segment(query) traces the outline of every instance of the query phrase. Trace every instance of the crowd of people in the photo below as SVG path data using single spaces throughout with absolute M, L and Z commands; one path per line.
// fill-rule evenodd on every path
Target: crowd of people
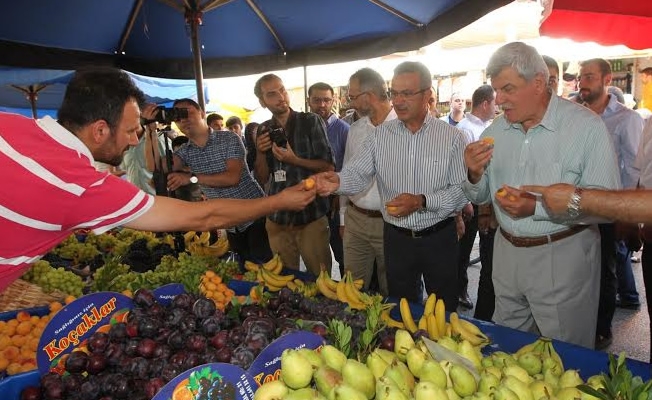
M 477 88 L 471 98 L 471 110 L 466 113 L 467 100 L 459 93 L 452 93 L 449 112 L 440 116 L 430 70 L 420 62 L 403 62 L 395 68 L 390 87 L 378 72 L 366 67 L 349 76 L 348 101 L 354 112 L 340 119 L 334 111 L 335 90 L 325 82 L 314 83 L 308 91 L 309 112 L 294 111 L 282 80 L 272 73 L 260 77 L 252 89 L 261 106 L 271 111 L 272 119 L 258 124 L 207 113 L 192 99 L 177 99 L 172 107 L 182 111 L 175 123 L 183 135 L 169 147 L 155 120 L 160 108 L 143 102 L 143 95 L 123 72 L 107 69 L 79 71 L 69 85 L 57 121 L 47 118 L 37 121 L 10 114 L 0 114 L 1 164 L 8 171 L 12 192 L 0 195 L 0 227 L 13 235 L 0 245 L 0 291 L 21 275 L 28 266 L 73 231 L 84 227 L 100 233 L 118 225 L 155 231 L 226 229 L 231 247 L 246 259 L 264 263 L 278 253 L 286 267 L 299 270 L 302 259 L 310 274 L 331 271 L 333 255 L 339 266 L 381 294 L 420 303 L 429 292 L 444 300 L 448 311 L 474 308 L 469 296 L 467 272 L 472 246 L 479 234 L 481 271 L 474 317 L 592 348 L 605 348 L 612 340 L 611 324 L 615 307 L 639 308 L 640 302 L 632 274 L 630 255 L 643 242 L 644 283 L 652 285 L 652 234 L 638 225 L 652 220 L 647 189 L 652 186 L 652 124 L 622 104 L 610 90 L 611 72 L 609 62 L 598 58 L 582 62 L 573 99 L 558 97 L 559 69 L 556 61 L 517 41 L 497 49 L 485 69 L 490 82 Z M 93 162 L 122 165 L 128 179 L 95 168 Z M 38 207 L 28 200 L 35 196 L 47 199 L 53 207 Z M 302 181 L 315 178 L 316 186 L 308 190 Z

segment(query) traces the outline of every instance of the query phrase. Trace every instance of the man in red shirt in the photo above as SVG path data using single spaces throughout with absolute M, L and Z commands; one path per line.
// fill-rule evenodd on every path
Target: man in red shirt
M 151 231 L 207 231 L 231 226 L 282 210 L 301 210 L 315 199 L 315 190 L 306 191 L 301 183 L 270 197 L 248 200 L 223 199 L 192 203 L 165 197 L 151 196 L 129 183 L 105 172 L 98 172 L 92 164 L 97 161 L 117 166 L 121 162 L 124 151 L 138 143 L 137 134 L 142 128 L 140 120 L 144 96 L 127 74 L 119 70 L 103 68 L 78 72 L 69 83 L 56 121 L 48 117 L 37 121 L 13 114 L 0 113 L 0 167 L 4 173 L 4 187 L 12 189 L 0 191 L 0 232 L 3 239 L 0 243 L 0 292 L 23 274 L 29 266 L 77 229 L 87 229 L 101 233 L 118 226 Z M 148 118 L 156 114 L 156 105 L 146 105 L 142 114 Z

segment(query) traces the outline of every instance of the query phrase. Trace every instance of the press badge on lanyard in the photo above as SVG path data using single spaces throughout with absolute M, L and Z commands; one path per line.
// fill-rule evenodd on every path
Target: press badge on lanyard
M 274 181 L 277 182 L 285 182 L 286 180 L 286 171 L 279 169 L 274 172 Z

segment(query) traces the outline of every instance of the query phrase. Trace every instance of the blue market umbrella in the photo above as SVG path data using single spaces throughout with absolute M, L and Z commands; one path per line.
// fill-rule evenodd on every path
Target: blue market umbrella
M 332 63 L 380 56 L 399 51 L 415 50 L 457 30 L 512 0 L 90 0 L 23 0 L 6 3 L 0 17 L 0 51 L 3 55 L 1 63 L 5 65 L 35 68 L 74 69 L 87 64 L 106 64 L 144 75 L 174 78 L 195 78 L 200 89 L 204 73 L 208 77 L 222 77 L 309 65 Z

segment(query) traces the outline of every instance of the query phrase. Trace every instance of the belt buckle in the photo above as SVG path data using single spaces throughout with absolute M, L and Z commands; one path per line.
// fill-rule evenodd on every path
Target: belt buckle
M 412 238 L 422 238 L 422 236 L 419 232 L 421 231 L 410 230 Z

